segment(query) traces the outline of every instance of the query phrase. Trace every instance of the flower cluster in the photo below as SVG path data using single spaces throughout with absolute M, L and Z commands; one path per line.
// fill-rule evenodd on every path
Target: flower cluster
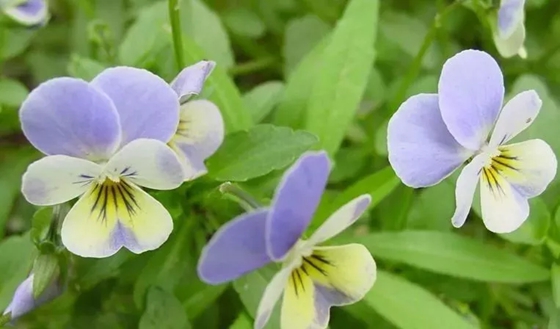
M 156 249 L 166 241 L 173 228 L 173 221 L 168 211 L 142 188 L 169 190 L 206 173 L 204 161 L 218 149 L 224 138 L 224 126 L 219 109 L 208 100 L 190 100 L 191 96 L 198 94 L 214 66 L 213 62 L 203 61 L 184 69 L 170 85 L 149 71 L 127 67 L 106 69 L 90 82 L 69 78 L 59 78 L 43 83 L 33 91 L 22 105 L 20 115 L 23 132 L 30 142 L 46 156 L 30 165 L 23 177 L 22 193 L 30 203 L 48 207 L 79 198 L 62 222 L 61 241 L 69 251 L 82 257 L 109 257 L 123 247 L 135 253 Z M 499 233 L 511 232 L 520 227 L 529 215 L 529 199 L 542 193 L 556 175 L 557 157 L 544 141 L 537 139 L 510 144 L 511 140 L 535 121 L 542 102 L 534 90 L 519 93 L 503 105 L 504 89 L 502 72 L 494 59 L 482 51 L 466 50 L 450 58 L 443 66 L 436 94 L 417 94 L 404 102 L 389 121 L 387 136 L 389 162 L 405 185 L 415 188 L 436 185 L 464 165 L 456 184 L 456 210 L 450 220 L 455 227 L 461 227 L 467 218 L 478 184 L 481 191 L 482 218 L 488 230 Z M 358 302 L 372 287 L 376 278 L 376 264 L 370 252 L 362 245 L 320 246 L 326 241 L 348 228 L 367 210 L 372 198 L 367 194 L 360 195 L 337 210 L 306 240 L 305 233 L 315 214 L 327 184 L 332 163 L 324 151 L 304 153 L 284 174 L 269 205 L 258 207 L 233 219 L 219 229 L 204 248 L 197 267 L 199 278 L 209 284 L 222 284 L 269 265 L 277 264 L 279 269 L 264 291 L 255 318 L 255 328 L 264 328 L 281 297 L 281 329 L 325 328 L 329 325 L 330 308 Z M 57 282 L 35 300 L 32 293 L 33 273 L 17 290 L 6 312 L 16 317 L 61 293 Z
M 46 82 L 37 87 L 22 104 L 20 117 L 24 134 L 33 145 L 47 156 L 31 164 L 23 177 L 22 193 L 31 204 L 50 207 L 80 197 L 64 220 L 61 233 L 63 243 L 72 253 L 85 257 L 108 257 L 124 247 L 136 253 L 155 249 L 165 242 L 173 228 L 173 221 L 167 210 L 139 187 L 161 190 L 175 189 L 183 182 L 204 173 L 203 160 L 216 150 L 223 138 L 223 123 L 218 109 L 211 102 L 203 100 L 186 101 L 189 96 L 199 93 L 214 64 L 210 62 L 201 62 L 180 73 L 171 86 L 149 71 L 127 67 L 109 68 L 89 82 L 71 78 L 57 78 Z
M 475 191 L 480 180 L 482 219 L 489 230 L 498 233 L 512 232 L 521 226 L 529 214 L 528 199 L 540 195 L 556 175 L 557 159 L 549 145 L 538 139 L 507 145 L 508 142 L 534 122 L 542 103 L 535 90 L 524 91 L 515 96 L 502 107 L 504 92 L 503 78 L 500 68 L 492 57 L 482 51 L 466 50 L 449 59 L 444 65 L 440 77 L 437 94 L 423 94 L 412 96 L 402 104 L 389 122 L 387 141 L 390 162 L 397 174 L 406 185 L 417 188 L 435 185 L 450 175 L 464 163 L 469 160 L 457 180 L 456 193 L 456 210 L 451 223 L 456 227 L 462 226 L 467 218 Z
M 363 298 L 373 285 L 376 275 L 376 265 L 369 251 L 361 244 L 321 247 L 317 245 L 338 234 L 355 222 L 370 204 L 370 195 L 361 195 L 343 206 L 323 223 L 308 240 L 303 240 L 302 236 L 307 228 L 318 205 L 326 185 L 330 169 L 330 162 L 325 152 L 314 153 L 310 152 L 302 156 L 284 175 L 276 191 L 271 205 L 239 216 L 225 225 L 216 233 L 203 251 L 198 266 L 200 279 L 212 285 L 230 281 L 273 262 L 281 263 L 282 269 L 276 274 L 267 287 L 257 310 L 255 328 L 263 328 L 269 319 L 274 306 L 283 294 L 281 322 L 281 328 L 327 328 L 330 307 L 351 304 Z

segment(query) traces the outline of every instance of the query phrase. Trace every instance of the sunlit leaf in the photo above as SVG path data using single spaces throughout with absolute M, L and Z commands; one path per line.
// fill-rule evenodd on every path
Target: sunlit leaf
M 455 234 L 431 231 L 403 231 L 398 233 L 386 232 L 372 233 L 366 236 L 356 237 L 353 242 L 362 243 L 371 251 L 374 257 L 404 263 L 438 273 L 474 280 L 489 282 L 514 283 L 527 283 L 545 281 L 551 277 L 547 269 L 510 252 L 482 242 Z
M 209 175 L 220 181 L 243 181 L 264 175 L 274 170 L 286 167 L 305 151 L 311 148 L 317 141 L 316 136 L 304 131 L 294 131 L 289 128 L 269 125 L 258 125 L 246 132 L 237 132 L 228 136 L 220 148 L 207 162 Z
M 320 58 L 322 66 L 315 76 L 316 81 L 313 85 L 309 98 L 306 125 L 307 129 L 319 137 L 321 147 L 333 155 L 338 148 L 355 114 L 367 84 L 374 58 L 374 45 L 377 29 L 378 7 L 378 0 L 352 0 L 348 4 L 344 14 L 334 30 L 329 42 Z
M 373 287 L 364 299 L 366 303 L 370 305 L 380 314 L 399 328 L 406 329 L 443 328 L 464 329 L 475 329 L 479 326 L 469 322 L 463 317 L 455 311 L 450 308 L 435 296 L 420 286 L 392 274 L 382 271 L 377 271 L 377 279 Z

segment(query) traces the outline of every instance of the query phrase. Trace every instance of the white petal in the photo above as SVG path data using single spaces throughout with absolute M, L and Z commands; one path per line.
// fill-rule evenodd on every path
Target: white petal
M 182 159 L 187 179 L 196 177 L 206 172 L 203 161 L 210 156 L 215 153 L 222 143 L 224 138 L 224 124 L 222 116 L 217 106 L 211 102 L 206 100 L 196 100 L 187 102 L 181 106 L 180 121 L 177 131 L 170 143 Z
M 519 93 L 506 103 L 500 114 L 489 143 L 489 147 L 496 147 L 507 142 L 524 130 L 533 123 L 539 112 L 542 105 L 542 102 L 536 91 L 532 90 Z
M 367 208 L 371 201 L 371 196 L 367 194 L 364 194 L 352 200 L 340 208 L 325 221 L 314 233 L 307 242 L 310 245 L 316 245 L 333 237 L 343 231 L 355 222 L 363 213 Z
M 260 301 L 255 318 L 254 329 L 262 329 L 268 321 L 276 303 L 281 297 L 290 276 L 295 266 L 287 266 L 278 272 L 272 279 L 265 289 Z
M 484 154 L 481 154 L 474 157 L 471 162 L 465 166 L 457 180 L 455 192 L 456 202 L 456 209 L 451 221 L 453 226 L 458 228 L 464 224 L 469 213 L 472 205 L 474 195 L 478 182 L 481 170 L 487 160 L 488 156 Z
M 159 202 L 136 186 L 122 178 L 118 183 L 108 180 L 101 184 L 93 185 L 88 192 L 80 198 L 67 215 L 63 223 L 61 232 L 62 242 L 69 251 L 79 256 L 100 258 L 110 256 L 117 252 L 122 246 L 135 253 L 139 253 L 157 248 L 165 242 L 173 229 L 173 222 L 169 213 Z
M 90 184 L 101 174 L 102 167 L 93 162 L 64 155 L 51 155 L 43 158 L 31 164 L 28 168 L 22 179 L 22 192 L 28 202 L 36 205 L 45 206 L 60 204 L 70 200 L 84 193 L 88 189 Z
M 520 227 L 527 218 L 529 214 L 529 205 L 527 199 L 524 197 L 510 185 L 504 177 L 499 174 L 493 173 L 485 168 L 485 173 L 481 177 L 481 204 L 482 218 L 487 229 L 496 233 L 508 233 L 513 231 Z
M 523 21 L 522 21 L 516 25 L 515 29 L 512 34 L 508 37 L 504 38 L 499 36 L 499 32 L 494 32 L 493 35 L 494 42 L 498 51 L 503 57 L 508 58 L 519 54 L 523 59 L 523 53 L 525 52 L 524 45 L 526 33 L 525 28 Z
M 535 197 L 541 194 L 555 177 L 557 170 L 557 159 L 551 147 L 545 142 L 538 139 L 534 139 L 515 144 L 507 145 L 500 147 L 501 155 L 509 158 L 510 166 L 514 167 L 515 171 L 508 172 L 506 178 L 521 195 L 527 198 Z
M 110 159 L 105 168 L 106 172 L 111 173 L 112 178 L 123 177 L 138 185 L 159 190 L 168 190 L 176 188 L 183 182 L 183 174 L 181 165 L 176 155 L 167 145 L 160 141 L 152 139 L 136 139 L 125 146 Z
M 310 256 L 305 258 L 300 267 L 293 272 L 286 286 L 282 303 L 281 322 L 281 328 L 327 328 L 330 316 L 330 310 L 332 306 L 339 306 L 352 304 L 362 299 L 374 284 L 376 277 L 376 265 L 370 252 L 363 245 L 355 244 L 346 244 L 348 245 L 315 248 Z
M 517 25 L 523 24 L 524 18 L 524 10 L 525 0 L 501 0 L 500 6 L 498 12 L 498 18 L 497 25 L 499 33 L 502 38 L 506 38 L 511 36 L 514 32 Z

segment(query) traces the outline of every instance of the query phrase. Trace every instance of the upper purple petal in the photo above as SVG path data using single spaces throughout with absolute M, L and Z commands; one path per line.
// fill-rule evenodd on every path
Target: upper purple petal
M 443 67 L 438 86 L 439 105 L 442 117 L 449 131 L 459 143 L 465 147 L 476 151 L 485 143 L 501 109 L 504 95 L 503 77 L 500 68 L 494 59 L 485 52 L 473 50 L 465 50 L 447 60 Z
M 200 258 L 197 269 L 200 278 L 205 282 L 212 284 L 219 284 L 233 280 L 249 272 L 259 268 L 271 262 L 266 250 L 265 237 L 265 226 L 268 213 L 267 209 L 261 209 L 253 212 L 240 215 L 223 226 L 217 231 L 204 249 Z
M 43 83 L 33 90 L 23 103 L 20 110 L 20 118 L 23 132 L 29 141 L 39 150 L 48 155 L 59 154 L 94 160 L 108 159 L 120 142 L 121 130 L 117 112 L 112 102 L 106 95 L 82 80 L 71 78 L 56 78 Z
M 436 184 L 448 176 L 464 162 L 472 153 L 461 146 L 449 132 L 441 117 L 438 101 L 438 96 L 434 94 L 419 94 L 411 97 L 403 103 L 390 120 L 388 126 L 387 137 L 389 162 L 400 179 L 407 185 L 416 188 L 430 186 Z
M 276 191 L 267 221 L 266 234 L 267 249 L 270 257 L 274 260 L 281 260 L 286 254 L 301 237 L 309 224 L 318 205 L 326 185 L 330 170 L 330 162 L 326 152 L 308 152 L 301 156 L 284 175 Z
M 523 18 L 524 16 L 524 8 L 525 0 L 502 0 L 498 13 L 498 28 L 500 37 L 505 39 L 509 37 L 514 32 L 516 27 Z
M 94 79 L 91 84 L 102 90 L 111 98 L 119 115 L 122 128 L 122 146 L 135 139 L 142 138 L 155 139 L 167 143 L 174 134 L 179 121 L 179 102 L 175 93 L 163 79 L 146 70 L 129 67 L 116 67 L 105 70 Z
M 183 69 L 171 83 L 171 86 L 179 97 L 182 103 L 191 96 L 198 94 L 201 92 L 205 81 L 215 67 L 215 62 L 211 61 L 201 61 L 193 65 L 187 67 Z
M 35 25 L 43 23 L 47 20 L 48 16 L 47 4 L 45 0 L 28 0 L 16 6 L 7 8 L 3 8 L 6 14 L 15 20 L 22 24 L 29 25 Z

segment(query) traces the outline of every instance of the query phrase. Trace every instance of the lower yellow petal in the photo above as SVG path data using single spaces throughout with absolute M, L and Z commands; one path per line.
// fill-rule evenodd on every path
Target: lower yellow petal
M 304 258 L 301 266 L 293 271 L 284 293 L 281 322 L 283 328 L 297 329 L 320 328 L 326 328 L 329 320 L 331 306 L 340 306 L 350 304 L 358 301 L 372 288 L 376 275 L 376 265 L 370 253 L 364 246 L 357 244 L 349 244 L 335 247 L 316 247 L 311 255 Z
M 121 247 L 125 247 L 135 253 L 139 253 L 157 248 L 166 241 L 173 228 L 172 220 L 166 209 L 156 200 L 133 184 L 122 179 L 118 183 L 107 179 L 104 183 L 93 185 L 78 201 L 70 211 L 64 221 L 61 234 L 63 243 L 70 252 L 85 257 L 108 257 L 117 252 Z

